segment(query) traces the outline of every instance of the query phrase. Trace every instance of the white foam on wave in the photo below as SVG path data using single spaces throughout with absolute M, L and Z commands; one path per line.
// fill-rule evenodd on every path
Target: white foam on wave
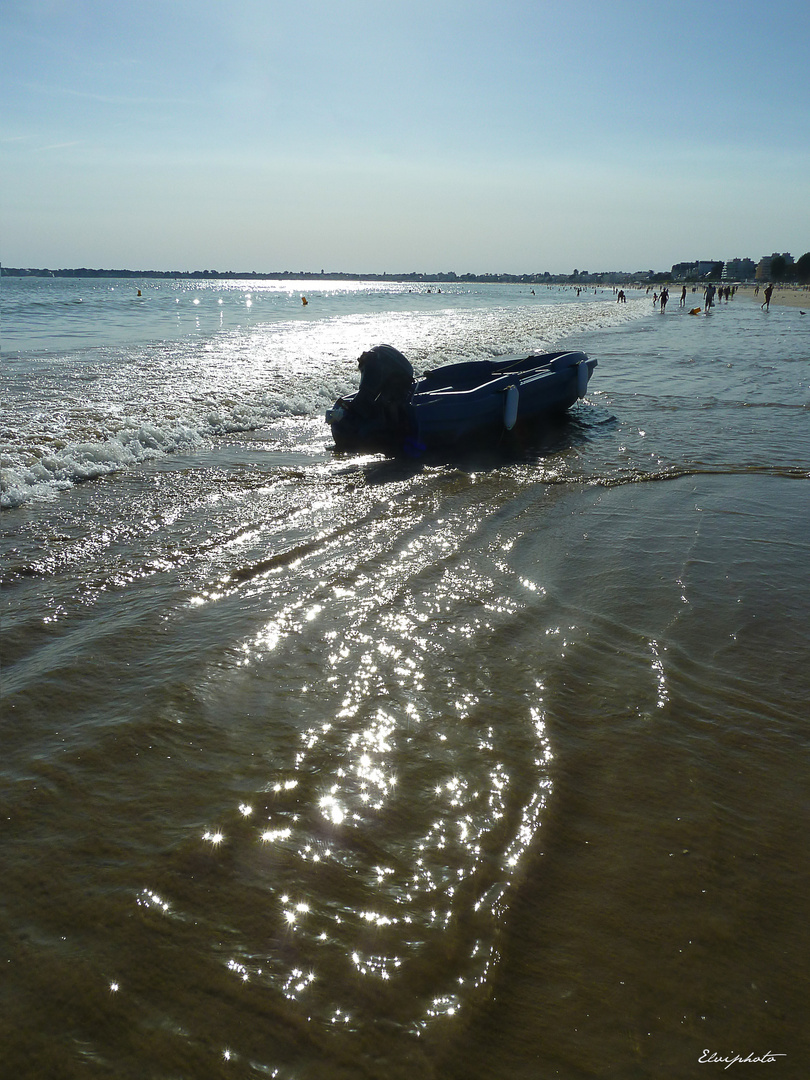
M 194 451 L 221 437 L 267 428 L 280 419 L 320 416 L 337 397 L 357 387 L 356 357 L 369 346 L 385 341 L 404 351 L 418 372 L 447 363 L 513 353 L 553 350 L 567 336 L 620 325 L 649 313 L 649 303 L 641 298 L 620 306 L 610 300 L 453 308 L 449 306 L 429 311 L 364 311 L 301 322 L 281 322 L 218 335 L 202 345 L 196 340 L 138 348 L 107 349 L 93 367 L 94 381 L 77 386 L 77 370 L 88 362 L 85 353 L 41 376 L 37 399 L 37 371 L 28 372 L 28 398 L 15 394 L 15 415 L 8 417 L 15 436 L 4 439 L 0 507 L 11 508 L 53 495 L 77 483 L 98 478 L 163 456 Z M 41 408 L 44 397 L 61 407 Z
M 44 452 L 39 456 L 29 450 L 29 461 L 12 464 L 6 454 L 0 482 L 0 507 L 9 508 L 19 506 L 31 499 L 47 497 L 81 482 L 98 478 L 161 456 L 191 449 L 202 442 L 199 431 L 182 424 L 175 423 L 161 426 L 156 424 L 125 425 L 112 436 L 98 441 L 73 443 L 57 449 Z
M 191 452 L 211 443 L 214 438 L 263 429 L 282 417 L 311 415 L 313 402 L 307 394 L 294 394 L 284 399 L 270 395 L 258 402 L 229 402 L 181 419 L 157 418 L 153 421 L 125 420 L 115 430 L 115 419 L 109 416 L 102 426 L 108 430 L 97 438 L 71 442 L 68 435 L 44 445 L 29 444 L 23 448 L 3 453 L 0 471 L 0 508 L 7 509 L 18 507 L 34 499 L 48 498 L 78 483 L 96 479 L 164 456 Z M 98 427 L 98 415 L 94 414 L 94 426 Z

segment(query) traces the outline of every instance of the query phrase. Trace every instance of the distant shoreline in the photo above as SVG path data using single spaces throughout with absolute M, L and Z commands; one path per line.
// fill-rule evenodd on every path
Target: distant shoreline
M 252 280 L 305 281 L 374 281 L 414 283 L 498 283 L 544 285 L 567 285 L 575 287 L 624 285 L 644 288 L 647 282 L 621 271 L 574 278 L 570 275 L 489 273 L 471 274 L 413 272 L 397 274 L 392 273 L 316 272 L 199 271 L 112 270 L 84 268 L 62 269 L 0 267 L 0 277 L 44 277 L 94 279 L 101 278 L 226 281 Z
M 116 270 L 83 268 L 61 269 L 0 267 L 0 277 L 13 277 L 104 279 L 114 278 L 164 280 L 241 281 L 285 281 L 289 282 L 336 281 L 407 283 L 472 284 L 518 284 L 536 286 L 564 286 L 572 288 L 608 288 L 619 287 L 645 289 L 649 283 L 647 279 L 625 271 L 608 271 L 578 276 L 546 273 L 524 274 L 497 273 L 459 274 L 452 272 L 437 272 L 379 273 L 284 271 L 263 272 L 251 271 L 172 271 Z

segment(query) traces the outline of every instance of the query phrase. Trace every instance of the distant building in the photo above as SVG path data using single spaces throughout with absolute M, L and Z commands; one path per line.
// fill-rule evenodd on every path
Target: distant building
M 755 276 L 757 281 L 769 280 L 771 276 L 771 267 L 773 260 L 779 257 L 780 253 L 775 252 L 768 256 L 763 257 L 757 265 Z M 781 257 L 785 260 L 786 266 L 791 266 L 794 262 L 792 255 L 787 252 L 782 252 Z
M 727 281 L 741 281 L 754 280 L 756 272 L 757 265 L 751 258 L 735 258 L 725 262 L 722 274 L 722 280 Z
M 719 276 L 723 266 L 722 260 L 701 260 L 699 261 L 678 263 L 673 265 L 671 269 L 672 280 L 696 280 L 712 276 Z
M 671 275 L 673 280 L 685 280 L 687 277 L 692 275 L 695 263 L 691 263 L 681 262 L 683 263 L 673 264 L 671 268 Z

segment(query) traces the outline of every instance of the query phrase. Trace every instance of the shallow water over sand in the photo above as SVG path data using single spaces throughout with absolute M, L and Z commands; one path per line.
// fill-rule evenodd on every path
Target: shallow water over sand
M 39 500 L 38 494 L 3 514 L 3 923 L 7 994 L 0 1031 L 13 1075 L 367 1077 L 693 1077 L 702 1053 L 780 1053 L 773 1075 L 800 1076 L 808 1058 L 805 900 L 810 882 L 807 851 L 808 445 L 810 342 L 797 314 L 731 304 L 707 319 L 674 313 L 611 325 L 570 322 L 562 345 L 582 348 L 600 363 L 570 421 L 530 442 L 447 462 L 336 456 L 319 415 L 317 379 L 303 380 L 310 405 L 235 430 L 204 425 L 190 389 L 180 418 L 198 437 Z M 452 315 L 470 350 L 493 347 L 528 320 L 498 297 Z M 231 420 L 249 397 L 248 353 L 241 368 L 213 405 Z M 444 324 L 413 309 L 414 349 L 452 342 Z M 300 328 L 272 325 L 270 335 L 293 357 Z M 339 356 L 327 392 L 352 375 Z M 376 297 L 356 318 L 374 326 Z M 102 438 L 115 437 L 105 397 Z M 155 350 L 138 345 L 138 363 L 151 364 Z

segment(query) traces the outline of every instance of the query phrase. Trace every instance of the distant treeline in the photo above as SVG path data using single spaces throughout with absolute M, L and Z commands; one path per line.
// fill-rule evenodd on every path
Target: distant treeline
M 576 282 L 598 284 L 626 283 L 641 279 L 642 275 L 619 272 L 590 275 L 586 272 L 576 272 L 572 275 L 552 275 L 548 272 L 533 274 L 458 274 L 454 272 L 381 274 L 370 273 L 289 271 L 277 272 L 196 270 L 192 271 L 145 271 L 141 270 L 76 268 L 70 269 L 26 268 L 0 267 L 0 275 L 13 277 L 106 278 L 236 280 L 318 280 L 430 282 L 553 284 Z

